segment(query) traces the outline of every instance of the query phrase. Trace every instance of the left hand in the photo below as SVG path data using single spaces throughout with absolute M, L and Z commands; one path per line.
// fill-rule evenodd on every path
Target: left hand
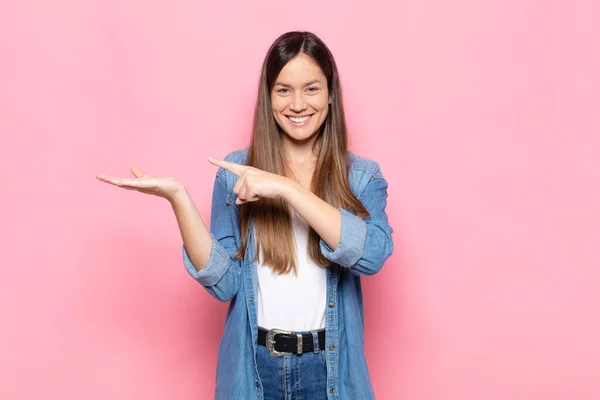
M 236 204 L 241 204 L 257 200 L 261 198 L 283 198 L 288 188 L 294 183 L 290 179 L 280 175 L 267 172 L 254 167 L 239 164 L 223 160 L 214 159 L 209 157 L 208 161 L 215 165 L 223 168 L 239 176 L 237 181 L 233 188 L 233 192 L 239 196 L 236 200 Z

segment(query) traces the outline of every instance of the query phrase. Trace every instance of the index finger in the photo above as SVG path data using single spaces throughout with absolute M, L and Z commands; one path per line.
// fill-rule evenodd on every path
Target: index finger
M 243 165 L 223 160 L 220 160 L 209 157 L 207 160 L 213 164 L 223 168 L 239 176 L 243 173 L 243 171 L 248 167 Z

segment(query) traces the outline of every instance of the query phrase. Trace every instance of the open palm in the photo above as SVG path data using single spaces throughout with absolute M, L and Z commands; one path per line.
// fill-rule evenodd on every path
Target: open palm
M 96 178 L 101 181 L 129 190 L 135 190 L 144 193 L 162 197 L 170 201 L 174 198 L 177 193 L 184 189 L 184 186 L 178 181 L 171 177 L 156 177 L 146 174 L 138 168 L 134 167 L 130 170 L 136 178 L 132 179 L 121 178 L 104 175 L 97 175 Z

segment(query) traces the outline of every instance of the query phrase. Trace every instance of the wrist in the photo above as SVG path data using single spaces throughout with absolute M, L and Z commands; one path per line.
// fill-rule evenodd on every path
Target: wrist
M 307 189 L 292 179 L 286 178 L 288 181 L 284 186 L 282 191 L 281 196 L 286 202 L 293 206 L 294 200 L 299 198 L 302 191 Z
M 189 198 L 189 193 L 186 188 L 182 183 L 173 193 L 168 199 L 169 202 L 173 205 L 174 205 Z

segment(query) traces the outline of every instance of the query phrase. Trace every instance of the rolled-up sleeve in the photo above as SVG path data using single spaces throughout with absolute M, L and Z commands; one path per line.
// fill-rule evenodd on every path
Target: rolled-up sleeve
M 387 190 L 388 184 L 378 167 L 373 174 L 359 198 L 369 213 L 369 217 L 363 220 L 343 208 L 338 208 L 341 214 L 341 229 L 340 242 L 334 251 L 321 238 L 320 246 L 323 256 L 332 262 L 348 268 L 356 275 L 372 275 L 380 271 L 384 263 L 393 252 L 392 229 L 388 222 L 388 218 L 385 211 L 387 204 Z
M 214 297 L 222 301 L 229 301 L 237 292 L 240 285 L 241 261 L 234 258 L 238 248 L 235 231 L 238 227 L 238 221 L 233 218 L 232 211 L 226 201 L 226 185 L 221 175 L 224 171 L 220 169 L 217 173 L 214 184 L 212 200 L 210 228 L 212 244 L 207 266 L 198 272 L 190 259 L 184 244 L 182 248 L 184 265 L 189 274 L 197 281 Z
M 190 275 L 204 286 L 215 286 L 227 272 L 230 267 L 231 260 L 228 254 L 224 254 L 223 249 L 217 244 L 219 243 L 212 232 L 211 235 L 213 241 L 207 266 L 199 271 L 197 271 L 189 257 L 184 244 L 183 247 L 183 255 L 184 265 Z

